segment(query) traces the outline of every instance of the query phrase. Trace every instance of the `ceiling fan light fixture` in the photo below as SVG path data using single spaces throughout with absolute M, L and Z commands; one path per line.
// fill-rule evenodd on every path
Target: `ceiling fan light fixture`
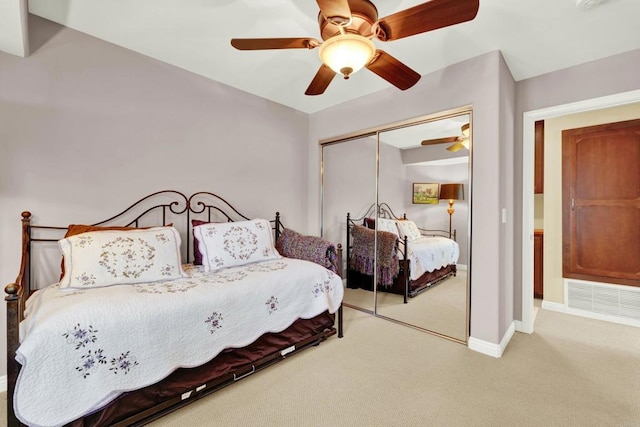
M 374 56 L 376 51 L 375 46 L 371 40 L 358 34 L 341 34 L 328 39 L 319 47 L 319 56 L 322 62 L 329 67 L 335 72 L 343 75 L 346 80 L 350 75 L 358 71 L 370 62 Z
M 468 123 L 461 125 L 461 132 L 463 136 L 463 137 L 468 138 L 469 136 L 469 130 L 470 126 L 469 123 Z

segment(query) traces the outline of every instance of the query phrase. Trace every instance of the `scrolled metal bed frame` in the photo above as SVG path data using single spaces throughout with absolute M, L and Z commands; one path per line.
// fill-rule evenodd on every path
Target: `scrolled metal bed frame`
M 213 193 L 204 191 L 195 193 L 188 197 L 179 191 L 171 190 L 163 190 L 148 195 L 140 199 L 119 213 L 107 219 L 91 224 L 95 226 L 126 226 L 137 227 L 145 225 L 145 221 L 155 220 L 154 226 L 166 226 L 172 223 L 186 236 L 186 263 L 193 260 L 191 219 L 201 219 L 210 222 L 218 222 L 246 220 L 251 219 L 242 214 L 223 198 Z M 68 226 L 48 226 L 32 224 L 32 214 L 26 211 L 21 213 L 22 233 L 22 258 L 19 272 L 16 280 L 5 287 L 7 316 L 7 425 L 12 427 L 22 425 L 14 414 L 13 401 L 15 387 L 20 369 L 20 364 L 14 359 L 19 345 L 19 324 L 24 318 L 24 310 L 27 299 L 39 288 L 33 279 L 32 258 L 34 244 L 49 242 L 57 242 L 61 237 L 40 237 L 41 234 L 54 234 L 63 235 Z M 217 390 L 248 376 L 308 347 L 316 345 L 337 333 L 339 338 L 343 337 L 342 314 L 342 305 L 337 312 L 337 330 L 332 327 L 295 343 L 294 347 L 275 351 L 224 376 L 213 380 L 189 392 L 188 398 L 184 398 L 184 394 L 167 400 L 119 421 L 114 426 L 143 425 Z M 283 229 L 279 211 L 275 213 L 275 219 L 270 221 L 276 241 Z M 180 224 L 174 223 L 182 218 L 187 219 Z

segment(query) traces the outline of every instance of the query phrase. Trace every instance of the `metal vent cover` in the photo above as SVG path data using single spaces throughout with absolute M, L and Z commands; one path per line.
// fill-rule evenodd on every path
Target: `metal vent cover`
M 570 308 L 592 312 L 607 315 L 640 320 L 640 289 L 633 288 L 627 286 L 602 284 L 590 282 L 580 282 L 571 280 L 567 280 L 567 306 Z

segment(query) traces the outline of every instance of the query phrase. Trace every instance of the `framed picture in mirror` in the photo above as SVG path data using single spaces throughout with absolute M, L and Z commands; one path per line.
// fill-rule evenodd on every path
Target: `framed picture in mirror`
M 437 204 L 439 201 L 439 183 L 413 183 L 412 196 L 412 204 Z

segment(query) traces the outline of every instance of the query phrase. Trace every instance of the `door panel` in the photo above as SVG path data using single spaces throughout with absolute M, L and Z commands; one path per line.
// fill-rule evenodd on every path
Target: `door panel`
M 640 120 L 627 121 L 563 131 L 563 276 L 567 277 L 640 286 Z

